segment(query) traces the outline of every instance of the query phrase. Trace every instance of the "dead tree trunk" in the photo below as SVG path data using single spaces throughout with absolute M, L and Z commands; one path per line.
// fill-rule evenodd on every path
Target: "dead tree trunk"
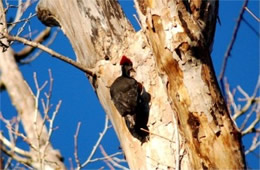
M 218 7 L 218 1 L 209 1 L 193 0 L 189 1 L 135 0 L 136 6 L 142 27 L 141 31 L 135 32 L 133 28 L 124 15 L 121 8 L 116 0 L 92 0 L 88 1 L 40 0 L 36 10 L 40 20 L 47 25 L 59 25 L 70 41 L 77 56 L 77 61 L 86 66 L 95 70 L 95 77 L 89 77 L 102 105 L 109 116 L 117 134 L 129 165 L 131 169 L 175 169 L 206 169 L 210 168 L 229 169 L 244 169 L 245 165 L 239 134 L 229 115 L 217 83 L 211 61 L 210 55 L 215 29 Z M 146 90 L 151 96 L 148 126 L 150 133 L 150 140 L 142 144 L 129 133 L 124 121 L 112 103 L 109 92 L 109 88 L 112 83 L 120 74 L 119 61 L 122 55 L 129 56 L 134 63 L 134 67 L 136 71 L 135 79 L 142 83 Z

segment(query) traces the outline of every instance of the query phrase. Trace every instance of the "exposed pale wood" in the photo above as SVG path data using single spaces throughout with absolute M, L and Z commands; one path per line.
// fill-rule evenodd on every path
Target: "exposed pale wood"
M 177 112 L 180 123 L 180 129 L 186 140 L 185 147 L 189 154 L 189 158 L 192 169 L 206 169 L 210 168 L 231 169 L 245 169 L 245 164 L 242 149 L 240 134 L 233 123 L 228 112 L 224 101 L 219 89 L 211 62 L 210 53 L 213 41 L 218 8 L 218 1 L 209 1 L 191 0 L 190 3 L 182 1 L 145 0 L 141 1 L 135 1 L 141 21 L 143 29 L 145 30 L 147 38 L 152 45 L 153 51 L 155 55 L 157 65 L 161 73 L 167 77 L 167 88 L 168 96 L 172 101 L 171 107 Z

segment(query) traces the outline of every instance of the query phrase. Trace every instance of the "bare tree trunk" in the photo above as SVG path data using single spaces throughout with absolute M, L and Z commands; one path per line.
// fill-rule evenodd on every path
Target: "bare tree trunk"
M 211 61 L 210 53 L 215 30 L 218 6 L 218 1 L 202 1 L 198 0 L 184 1 L 144 0 L 135 1 L 142 27 L 141 31 L 135 32 L 123 13 L 116 0 L 67 1 L 61 0 L 40 0 L 37 9 L 39 20 L 48 25 L 59 25 L 70 41 L 77 56 L 77 61 L 86 66 L 95 70 L 95 76 L 89 77 L 102 105 L 109 117 L 115 129 L 131 169 L 167 169 L 206 169 L 210 168 L 241 169 L 245 168 L 244 158 L 240 141 L 240 136 L 228 113 L 217 83 Z M 136 71 L 135 79 L 142 83 L 146 90 L 151 96 L 148 126 L 150 133 L 150 140 L 143 144 L 129 133 L 124 121 L 112 103 L 109 92 L 109 88 L 112 83 L 120 74 L 119 60 L 123 54 L 129 56 L 134 63 L 134 67 Z

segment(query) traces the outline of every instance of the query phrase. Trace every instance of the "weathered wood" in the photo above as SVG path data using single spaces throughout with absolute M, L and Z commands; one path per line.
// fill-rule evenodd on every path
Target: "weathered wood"
M 167 2 L 158 0 L 145 0 L 141 1 L 135 1 L 138 8 L 138 13 L 141 19 L 142 26 L 146 33 L 146 36 L 152 46 L 158 68 L 167 80 L 164 86 L 167 88 L 168 96 L 172 101 L 171 106 L 176 112 L 180 123 L 179 127 L 185 137 L 186 143 L 185 147 L 189 154 L 189 158 L 192 169 L 206 169 L 210 168 L 231 169 L 244 169 L 245 165 L 240 138 L 240 134 L 233 123 L 228 112 L 216 80 L 214 70 L 211 62 L 210 53 L 214 37 L 218 6 L 218 1 L 209 1 L 191 0 L 189 4 L 188 1 L 171 1 Z

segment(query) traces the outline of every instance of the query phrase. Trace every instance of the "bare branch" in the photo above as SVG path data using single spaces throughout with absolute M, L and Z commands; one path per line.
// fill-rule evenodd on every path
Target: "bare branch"
M 44 93 L 45 97 L 46 97 L 46 101 L 44 102 L 43 98 L 42 101 L 42 105 L 44 113 L 45 116 L 48 117 L 48 113 L 51 108 L 52 104 L 51 106 L 50 102 L 52 94 L 53 83 L 54 79 L 53 80 L 51 69 L 48 69 L 50 82 L 49 87 L 48 93 Z
M 108 162 L 110 162 L 114 167 L 119 168 L 124 170 L 128 170 L 129 169 L 121 165 L 116 162 L 110 157 L 109 157 L 105 151 L 105 150 L 101 144 L 99 147 L 101 151 L 101 152 L 104 156 L 108 158 L 108 160 L 107 158 Z
M 31 156 L 32 155 L 28 152 L 24 150 L 19 148 L 16 146 L 15 146 L 7 139 L 2 135 L 2 132 L 0 132 L 0 140 L 3 144 L 9 148 L 13 149 L 11 150 L 18 154 L 23 156 L 28 157 L 30 158 Z
M 23 0 L 19 0 L 18 3 L 18 8 L 16 12 L 15 18 L 13 22 L 16 23 L 18 23 L 20 20 L 22 16 L 27 9 L 32 3 L 34 1 L 28 0 L 27 0 L 24 2 L 21 1 Z M 11 30 L 17 25 L 13 24 L 8 28 L 8 32 L 9 32 L 13 31 Z M 27 20 L 24 21 L 27 22 L 28 22 L 28 18 Z
M 89 161 L 89 163 L 98 162 L 96 161 L 106 160 L 110 158 L 115 159 L 113 157 L 121 155 L 123 155 L 123 152 L 116 152 L 116 153 L 109 155 L 99 158 L 96 158 Z
M 49 145 L 50 139 L 52 135 L 53 130 L 54 130 L 53 126 L 54 122 L 55 117 L 56 119 L 56 115 L 57 115 L 59 110 L 62 103 L 62 102 L 60 99 L 59 101 L 54 112 L 53 113 L 52 117 L 49 123 L 48 138 L 48 139 L 45 145 L 45 149 L 43 150 L 46 150 L 48 145 Z
M 256 21 L 260 22 L 260 19 L 247 7 L 245 7 L 245 9 L 255 20 L 256 18 Z
M 49 87 L 48 94 L 44 93 L 46 98 L 46 100 L 45 102 L 42 98 L 41 101 L 43 109 L 44 116 L 42 124 L 40 128 L 39 134 L 41 134 L 45 125 L 46 120 L 52 121 L 49 118 L 49 114 L 48 116 L 49 110 L 50 110 L 52 105 L 50 103 L 51 98 L 52 94 L 53 83 L 54 79 L 53 79 L 51 70 L 49 69 L 48 68 L 49 76 Z M 38 88 L 37 91 L 39 90 Z M 47 82 L 46 80 L 45 82 Z M 39 100 L 38 98 L 37 100 Z
M 117 162 L 125 162 L 123 163 L 127 162 L 124 158 L 122 159 L 115 157 L 111 158 Z M 112 154 L 108 156 L 114 155 Z M 120 152 L 119 151 L 119 153 L 120 153 Z M 122 152 L 122 154 L 123 154 L 123 153 Z
M 249 119 L 253 114 L 255 111 L 256 113 L 257 105 L 253 105 L 251 109 L 246 115 L 245 120 L 244 118 L 243 122 L 240 127 L 240 131 L 242 131 L 245 127 Z
M 250 147 L 246 152 L 245 150 L 245 155 L 246 155 L 253 151 L 259 146 L 260 146 L 260 141 L 258 140 L 259 136 L 259 133 L 257 133 L 253 139 L 252 143 Z
M 15 53 L 15 55 L 16 61 L 19 61 L 25 58 L 35 50 L 35 48 L 36 47 L 28 46 L 26 47 L 17 53 Z M 41 43 L 49 37 L 51 29 L 52 28 L 48 27 L 40 33 L 34 40 L 34 42 Z
M 233 32 L 232 38 L 228 47 L 224 56 L 223 62 L 222 64 L 221 71 L 219 76 L 219 80 L 220 80 L 223 91 L 224 91 L 226 90 L 222 87 L 224 87 L 224 83 L 223 80 L 226 68 L 226 67 L 228 60 L 228 59 L 231 54 L 232 49 L 236 39 L 238 31 L 240 27 L 240 26 L 243 16 L 245 9 L 246 5 L 247 7 L 248 1 L 249 0 L 245 0 L 243 5 L 242 6 L 240 13 L 238 17 L 236 25 Z
M 68 169 L 73 170 L 75 169 L 73 165 L 73 161 L 72 158 L 67 159 L 69 160 L 70 168 Z
M 234 101 L 232 101 L 232 105 L 234 109 L 234 113 L 235 112 L 233 116 L 232 116 L 235 121 L 239 116 L 240 116 L 247 112 L 251 107 L 253 104 L 257 102 L 256 99 L 257 97 L 256 96 L 258 91 L 260 87 L 260 76 L 259 78 L 254 91 L 252 95 L 253 96 L 249 96 L 239 85 L 237 88 L 242 95 L 244 96 L 246 103 L 243 107 L 242 109 L 238 109 Z M 229 93 L 230 100 L 232 98 L 233 98 Z M 241 99 L 240 100 L 241 102 Z
M 108 124 L 109 120 L 107 114 L 105 120 L 105 125 L 103 131 L 98 135 L 100 135 L 90 154 L 86 161 L 79 167 L 76 168 L 79 169 L 80 169 L 86 166 L 91 160 L 97 149 L 97 148 L 101 142 L 109 127 Z
M 25 22 L 31 19 L 37 15 L 36 13 L 34 14 L 33 14 L 30 16 L 26 18 L 18 20 L 19 21 L 10 22 L 12 23 L 7 23 L 7 25 L 13 25 L 23 22 Z
M 104 160 L 105 164 L 109 167 L 110 170 L 115 170 L 115 168 L 114 168 L 112 164 L 111 166 L 111 164 L 108 160 Z M 102 148 L 100 144 L 99 148 L 100 146 L 101 153 L 105 156 L 107 156 L 106 152 L 104 151 L 103 146 Z M 102 151 L 102 149 L 103 149 L 103 150 Z
M 6 149 L 6 148 L 1 145 L 2 146 L 1 149 L 2 151 L 10 157 L 18 162 L 23 164 L 26 165 L 30 166 L 31 164 L 31 160 L 27 158 L 25 158 L 13 153 L 13 152 Z
M 39 114 L 38 116 L 39 99 L 40 95 L 40 94 L 43 89 L 47 84 L 49 82 L 45 81 L 42 86 L 39 86 L 37 78 L 37 75 L 34 71 L 33 75 L 34 81 L 37 91 L 35 97 L 35 107 L 34 114 L 33 125 L 35 136 L 36 136 L 38 140 L 37 139 L 38 144 L 37 142 L 37 148 L 40 148 L 40 143 L 42 130 L 40 129 L 38 129 L 38 122 L 37 122 Z M 42 125 L 43 124 L 45 123 L 43 119 Z
M 35 98 L 35 107 L 36 109 L 34 122 L 35 134 L 37 136 L 38 140 L 38 145 L 37 150 L 39 158 L 41 165 L 41 169 L 44 169 L 45 161 L 47 161 L 52 162 L 49 160 L 45 160 L 47 148 L 49 147 L 50 143 L 50 139 L 52 135 L 54 127 L 53 129 L 53 126 L 54 120 L 60 108 L 61 104 L 61 99 L 56 106 L 56 108 L 52 115 L 51 119 L 49 119 L 49 127 L 46 141 L 44 144 L 43 149 L 40 149 L 40 142 L 43 128 L 48 117 L 48 115 L 50 108 L 50 100 L 52 95 L 53 79 L 52 74 L 50 69 L 48 70 L 49 72 L 50 84 L 48 94 L 46 93 L 45 92 L 46 102 L 45 104 L 43 100 L 42 101 L 44 112 L 44 119 L 42 122 L 42 126 L 38 130 L 36 119 L 37 121 L 37 115 L 36 113 L 38 108 L 39 98 L 42 91 L 46 86 L 48 82 L 49 81 L 46 81 L 42 84 L 44 85 L 39 86 L 36 73 L 33 74 L 35 85 L 37 90 Z
M 80 162 L 78 156 L 78 137 L 81 124 L 81 122 L 78 122 L 78 123 L 75 135 L 74 136 L 74 150 L 75 162 L 76 160 L 77 167 L 80 167 Z
M 25 60 L 21 60 L 20 63 L 22 64 L 26 64 L 30 63 L 35 60 L 38 56 L 41 56 L 39 55 L 43 52 L 42 50 L 38 50 L 34 55 L 29 58 Z M 49 47 L 54 41 L 60 29 L 58 28 L 51 36 L 51 37 L 47 43 L 44 45 L 47 47 Z
M 260 118 L 260 113 L 258 113 L 256 118 L 247 128 L 247 130 L 246 128 L 243 132 L 242 130 L 242 135 L 247 135 L 245 134 L 251 133 L 255 131 L 255 127 L 257 124 L 258 122 L 259 124 Z
M 19 132 L 17 132 L 12 129 L 10 129 L 14 135 L 21 137 L 23 140 L 24 141 L 30 146 L 30 148 L 36 151 L 39 150 L 37 148 L 31 141 L 28 137 L 23 134 Z
M 16 36 L 12 36 L 7 34 L 3 35 L 10 41 L 18 41 L 30 46 L 41 49 L 42 50 L 48 53 L 52 56 L 69 64 L 83 71 L 87 74 L 91 76 L 94 76 L 94 73 L 92 69 L 87 68 L 83 65 L 78 62 L 75 61 L 54 51 L 51 49 L 39 43 L 32 41 L 30 41 L 24 38 Z
M 18 131 L 18 130 L 13 128 L 9 121 L 5 119 L 2 115 L 1 113 L 0 115 L 0 119 L 5 123 L 9 133 L 9 135 L 11 139 L 11 144 L 14 145 L 13 136 L 12 134 L 14 134 L 15 137 L 19 137 L 18 136 L 22 138 L 32 149 L 37 150 L 36 146 L 34 146 L 26 136 L 19 132 Z

